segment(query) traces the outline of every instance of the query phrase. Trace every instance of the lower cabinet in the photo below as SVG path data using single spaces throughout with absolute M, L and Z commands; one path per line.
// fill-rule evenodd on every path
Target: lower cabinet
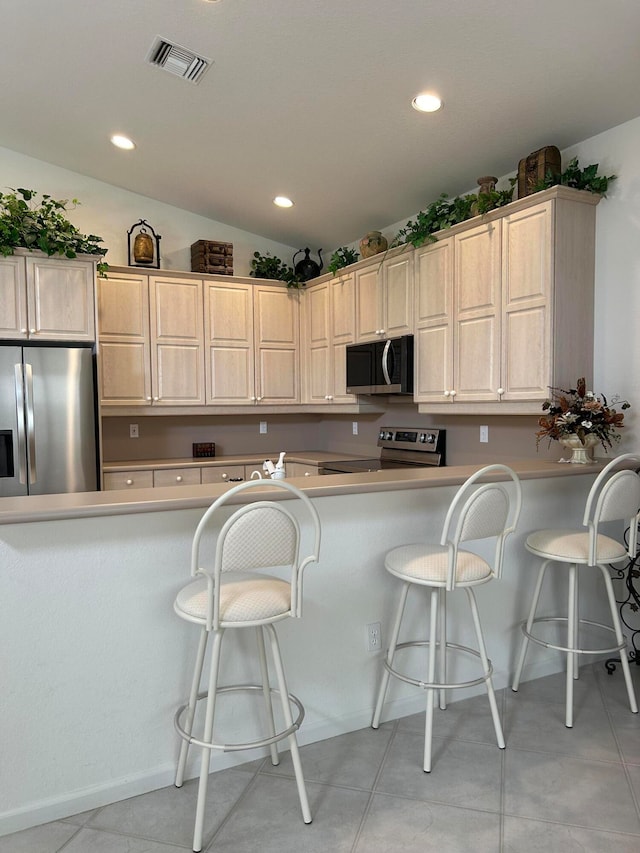
M 318 475 L 319 469 L 318 465 L 314 465 L 292 462 L 286 462 L 286 474 L 287 478 L 315 476 Z
M 103 476 L 103 490 L 110 490 L 129 489 L 142 488 L 149 488 L 153 487 L 153 471 L 149 470 L 142 470 L 140 471 L 105 472 Z
M 201 481 L 204 484 L 212 484 L 228 482 L 233 483 L 241 482 L 249 477 L 253 468 L 252 466 L 234 465 L 224 467 L 220 466 L 205 467 L 201 471 L 202 478 Z
M 236 484 L 250 478 L 253 471 L 257 470 L 262 473 L 262 463 L 256 463 L 252 465 L 206 466 L 201 467 L 193 466 L 112 472 L 105 472 L 103 476 L 103 490 L 109 490 L 143 488 L 225 483 Z
M 201 482 L 201 471 L 199 468 L 188 467 L 184 468 L 160 469 L 153 471 L 153 486 L 157 487 L 189 485 L 199 485 Z

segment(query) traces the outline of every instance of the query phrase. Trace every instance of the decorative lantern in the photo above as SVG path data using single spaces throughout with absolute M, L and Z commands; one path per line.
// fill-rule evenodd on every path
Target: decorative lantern
M 147 221 L 142 219 L 132 225 L 127 233 L 128 241 L 128 262 L 129 266 L 143 266 L 160 269 L 160 265 L 159 242 L 161 238 Z M 132 237 L 136 231 L 134 238 L 132 248 Z

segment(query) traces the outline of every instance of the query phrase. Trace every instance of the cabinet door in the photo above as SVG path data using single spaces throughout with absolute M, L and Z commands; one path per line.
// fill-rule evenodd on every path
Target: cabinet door
M 330 362 L 332 373 L 332 403 L 353 403 L 356 399 L 356 395 L 346 393 L 346 346 L 355 342 L 356 331 L 355 326 L 355 282 L 353 273 L 330 280 L 330 334 L 332 345 L 332 355 Z
M 330 403 L 332 389 L 331 374 L 330 296 L 329 282 L 310 287 L 302 296 L 301 315 L 301 348 L 304 363 L 303 398 L 306 403 Z
M 416 326 L 415 337 L 415 358 L 414 397 L 417 402 L 445 402 L 454 400 L 450 395 L 453 385 L 453 369 L 452 365 L 453 349 L 452 335 L 453 295 L 453 241 L 450 237 L 417 250 L 415 261 L 416 288 L 415 311 Z
M 204 358 L 203 281 L 187 279 L 151 277 L 149 282 L 150 305 L 152 383 L 153 404 L 157 406 L 202 405 L 205 401 Z
M 548 395 L 548 386 L 552 384 L 551 365 L 551 309 L 553 203 L 549 202 L 504 217 L 502 239 L 503 342 L 502 383 L 503 391 L 502 400 L 545 400 Z
M 95 301 L 94 297 L 95 279 L 95 264 L 89 261 L 48 258 L 39 258 L 28 256 L 26 260 L 27 295 L 30 339 L 81 341 L 95 341 Z
M 256 389 L 258 402 L 281 404 L 300 402 L 299 363 L 299 294 L 286 288 L 270 286 L 257 286 L 254 295 L 254 315 L 256 342 Z
M 381 300 L 378 277 L 380 263 L 355 271 L 356 308 L 356 326 L 357 342 L 365 341 L 380 338 L 383 333 Z
M 204 286 L 205 306 L 204 310 L 206 353 L 205 373 L 206 377 L 206 402 L 210 404 L 230 404 L 241 405 L 255 401 L 253 298 L 253 286 L 239 283 L 206 281 Z
M 454 237 L 454 361 L 454 401 L 497 401 L 500 397 L 501 327 L 500 221 L 496 220 L 473 228 Z
M 413 329 L 413 251 L 405 253 L 384 261 L 381 269 L 382 283 L 382 327 L 384 336 L 389 338 L 411 333 Z
M 146 406 L 151 404 L 151 371 L 148 282 L 147 275 L 121 274 L 110 273 L 108 279 L 98 279 L 98 310 L 100 337 L 98 365 L 101 400 L 103 406 Z
M 25 270 L 25 261 L 23 256 L 9 256 L 0 258 L 0 337 L 7 339 L 26 339 L 28 335 L 27 306 Z

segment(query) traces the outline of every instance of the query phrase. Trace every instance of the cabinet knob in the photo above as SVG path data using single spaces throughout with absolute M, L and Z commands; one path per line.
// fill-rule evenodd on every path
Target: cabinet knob
M 456 391 L 451 389 L 450 394 L 451 397 L 455 397 L 456 395 Z
M 21 331 L 22 334 L 26 334 L 28 330 L 26 329 L 28 328 L 22 328 Z
M 250 399 L 252 400 L 250 401 L 256 401 L 256 397 L 254 396 L 253 395 Z
M 450 392 L 449 390 L 445 390 L 444 392 L 444 396 L 446 397 L 450 396 Z
M 127 479 L 126 481 L 126 485 L 129 486 L 133 485 L 133 480 L 131 479 Z
M 329 395 L 327 399 L 330 401 L 333 400 L 333 396 L 331 395 Z
M 31 334 L 35 334 L 37 330 L 34 328 L 33 328 L 29 330 L 30 335 Z
M 256 401 L 260 401 L 264 398 L 262 396 L 258 396 L 256 399 L 258 400 Z
M 154 396 L 153 399 L 154 403 L 155 402 L 159 401 L 160 397 L 156 396 Z
M 497 394 L 501 396 L 505 393 L 504 388 L 501 387 L 497 389 Z
M 151 401 L 152 399 L 152 397 L 151 396 L 147 396 L 146 399 L 147 401 Z
M 221 475 L 223 480 L 226 480 L 228 478 L 228 474 L 226 473 L 224 473 Z
M 305 472 L 304 475 L 305 477 L 309 477 L 310 476 L 310 472 Z
M 181 475 L 177 475 L 176 478 L 176 482 L 182 482 L 183 478 Z

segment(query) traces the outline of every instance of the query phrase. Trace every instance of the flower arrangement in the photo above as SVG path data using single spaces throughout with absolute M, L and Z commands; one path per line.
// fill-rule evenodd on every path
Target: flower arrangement
M 593 436 L 600 442 L 605 451 L 621 438 L 617 431 L 623 427 L 624 414 L 613 407 L 619 404 L 622 411 L 631 407 L 625 399 L 613 398 L 610 405 L 604 395 L 597 396 L 591 391 L 586 391 L 585 377 L 577 380 L 575 389 L 550 388 L 551 398 L 544 402 L 542 408 L 547 414 L 540 418 L 538 424 L 540 428 L 536 434 L 538 446 L 542 439 L 559 440 L 576 435 L 585 446 L 587 436 Z

